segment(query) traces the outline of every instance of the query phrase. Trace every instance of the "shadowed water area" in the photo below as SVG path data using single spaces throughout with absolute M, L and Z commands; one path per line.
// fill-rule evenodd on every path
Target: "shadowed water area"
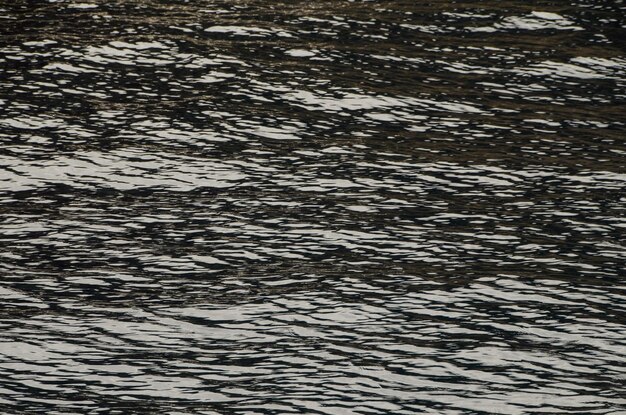
M 421 414 L 626 414 L 625 169 L 626 33 L 622 1 L 362 1 L 322 0 L 176 1 L 170 0 L 0 1 L 0 413 L 5 414 Z

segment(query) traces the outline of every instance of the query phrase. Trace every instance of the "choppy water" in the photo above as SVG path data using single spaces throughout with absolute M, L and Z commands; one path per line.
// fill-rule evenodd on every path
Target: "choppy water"
M 0 413 L 139 414 L 626 414 L 625 172 L 626 70 L 624 11 L 621 1 L 454 2 L 380 1 L 70 1 L 28 2 L 0 1 Z

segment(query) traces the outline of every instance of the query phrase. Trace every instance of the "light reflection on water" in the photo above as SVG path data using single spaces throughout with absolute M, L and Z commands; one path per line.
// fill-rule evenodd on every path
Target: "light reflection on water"
M 594 2 L 518 4 L 505 2 L 419 4 L 407 1 L 368 2 L 171 1 L 53 2 L 26 5 L 0 1 L 3 35 L 0 40 L 0 270 L 0 408 L 7 413 L 381 414 L 538 413 L 618 414 L 624 412 L 624 240 L 624 83 L 623 24 L 615 7 Z

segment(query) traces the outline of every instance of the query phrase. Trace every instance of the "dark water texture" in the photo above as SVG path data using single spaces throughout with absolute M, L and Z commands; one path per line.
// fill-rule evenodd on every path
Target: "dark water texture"
M 623 4 L 617 1 L 296 1 L 3 1 L 0 8 L 0 410 L 4 414 L 422 414 L 626 414 L 625 155 L 626 36 Z

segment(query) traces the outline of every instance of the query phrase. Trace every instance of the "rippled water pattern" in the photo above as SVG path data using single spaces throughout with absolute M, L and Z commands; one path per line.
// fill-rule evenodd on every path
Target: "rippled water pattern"
M 626 33 L 622 1 L 451 2 L 318 0 L 314 1 L 23 1 L 3 0 L 0 11 L 0 412 L 8 414 L 479 414 L 626 414 L 625 157 Z

